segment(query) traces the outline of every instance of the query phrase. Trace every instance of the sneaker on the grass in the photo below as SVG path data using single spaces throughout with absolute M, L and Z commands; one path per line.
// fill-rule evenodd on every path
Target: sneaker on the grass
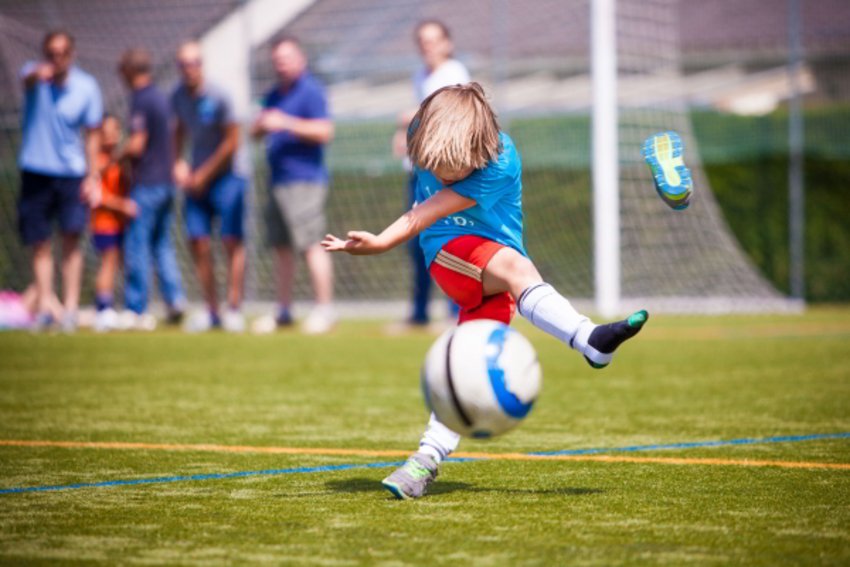
M 52 315 L 46 312 L 40 312 L 34 318 L 31 327 L 31 332 L 38 333 L 49 331 L 53 326 L 55 321 Z
M 107 308 L 96 312 L 93 327 L 95 332 L 103 333 L 111 331 L 118 328 L 118 313 L 112 308 Z
M 273 314 L 265 314 L 254 319 L 251 324 L 250 329 L 253 334 L 270 334 L 276 331 L 278 324 Z
M 418 498 L 426 494 L 428 487 L 436 478 L 438 474 L 438 466 L 435 460 L 429 455 L 418 452 L 410 457 L 405 463 L 382 481 L 382 485 L 399 499 L 409 499 Z
M 303 332 L 307 334 L 323 334 L 332 330 L 337 322 L 337 317 L 332 305 L 317 305 L 312 309 L 302 326 Z
M 214 325 L 213 317 L 207 309 L 199 309 L 192 312 L 185 320 L 183 327 L 184 331 L 188 333 L 201 333 L 206 332 L 212 329 Z
M 78 315 L 76 311 L 68 311 L 64 313 L 61 321 L 60 328 L 62 332 L 67 334 L 71 334 L 76 332 L 78 328 Z
M 244 333 L 246 325 L 244 317 L 240 310 L 227 308 L 221 318 L 221 325 L 224 331 L 232 333 Z
M 124 310 L 118 315 L 117 322 L 117 328 L 122 330 L 137 331 L 152 331 L 156 329 L 157 324 L 157 320 L 152 314 L 148 313 L 137 314 L 131 310 Z

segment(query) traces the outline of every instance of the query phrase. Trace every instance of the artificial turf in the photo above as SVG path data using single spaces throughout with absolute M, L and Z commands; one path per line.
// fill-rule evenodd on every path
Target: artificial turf
M 689 458 L 692 463 L 495 460 L 445 463 L 430 495 L 418 501 L 395 501 L 379 482 L 403 456 L 383 456 L 0 445 L 0 489 L 96 484 L 58 490 L 0 494 L 0 562 L 69 562 L 188 564 L 257 563 L 288 564 L 465 564 L 490 565 L 735 564 L 850 564 L 850 469 L 741 466 L 740 462 L 760 461 L 850 464 L 850 436 L 809 440 L 603 453 L 611 456 Z M 427 418 L 418 385 L 419 365 L 434 336 L 423 334 L 386 338 L 380 323 L 348 323 L 327 337 L 306 337 L 290 331 L 269 336 L 187 335 L 165 329 L 151 334 L 73 335 L 0 334 L 0 441 L 27 440 L 391 450 L 413 450 Z M 517 326 L 537 347 L 544 372 L 543 394 L 525 423 L 506 436 L 488 441 L 464 441 L 460 450 L 504 454 L 850 432 L 850 308 L 819 308 L 801 316 L 717 317 L 653 317 L 641 335 L 623 348 L 609 368 L 598 372 L 554 340 L 523 324 Z M 104 485 L 99 483 L 147 480 L 158 482 Z

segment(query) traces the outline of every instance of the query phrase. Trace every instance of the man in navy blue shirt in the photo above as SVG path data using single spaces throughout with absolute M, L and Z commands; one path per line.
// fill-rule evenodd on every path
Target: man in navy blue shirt
M 324 162 L 324 146 L 333 139 L 334 127 L 329 115 L 324 87 L 307 69 L 307 60 L 298 41 L 287 36 L 273 45 L 272 58 L 279 83 L 265 96 L 263 111 L 254 124 L 252 132 L 256 136 L 266 135 L 267 157 L 271 172 L 271 192 L 267 214 L 268 240 L 275 250 L 279 304 L 276 319 L 278 325 L 290 325 L 296 251 L 304 255 L 312 281 L 316 305 L 304 323 L 303 331 L 313 334 L 327 332 L 335 325 L 336 316 L 331 304 L 333 291 L 333 271 L 330 257 L 319 244 L 326 232 L 325 206 L 328 193 L 328 174 Z
M 32 249 L 32 263 L 36 294 L 36 330 L 44 329 L 53 322 L 49 306 L 54 297 L 53 288 L 54 265 L 51 245 L 52 223 L 58 222 L 62 236 L 63 331 L 75 330 L 83 264 L 82 253 L 79 245 L 80 237 L 87 224 L 89 205 L 96 205 L 100 194 L 99 173 L 94 165 L 99 144 L 99 130 L 103 114 L 101 93 L 94 78 L 74 65 L 74 38 L 67 32 L 55 29 L 46 35 L 42 44 L 44 60 L 27 62 L 20 73 L 24 96 L 21 145 L 18 162 L 21 173 L 21 190 L 18 203 L 18 224 L 22 241 Z
M 167 305 L 169 322 L 180 322 L 185 302 L 180 273 L 170 235 L 173 212 L 174 187 L 172 180 L 173 153 L 170 126 L 170 108 L 167 99 L 152 83 L 150 54 L 143 49 L 130 49 L 122 55 L 118 70 L 131 92 L 129 127 L 130 135 L 118 158 L 129 158 L 132 164 L 132 182 L 130 198 L 138 204 L 138 214 L 127 229 L 125 249 L 125 292 L 126 320 L 122 321 L 124 326 L 149 329 L 155 326 L 155 320 L 147 314 L 151 262 L 155 265 L 160 284 L 160 291 Z

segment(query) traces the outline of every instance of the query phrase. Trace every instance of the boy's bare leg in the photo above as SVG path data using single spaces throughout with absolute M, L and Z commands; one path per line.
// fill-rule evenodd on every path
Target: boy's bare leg
M 95 281 L 95 288 L 96 296 L 99 301 L 108 301 L 109 305 L 103 307 L 111 307 L 112 297 L 113 297 L 115 276 L 121 261 L 121 250 L 117 247 L 113 247 L 105 250 L 101 253 L 100 264 Z

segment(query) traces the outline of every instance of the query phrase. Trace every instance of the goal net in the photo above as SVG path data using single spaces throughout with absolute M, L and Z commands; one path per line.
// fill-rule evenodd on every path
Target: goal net
M 219 51 L 245 54 L 246 72 L 227 78 L 225 88 L 245 88 L 254 105 L 275 82 L 269 58 L 269 42 L 279 33 L 295 34 L 307 48 L 313 71 L 327 86 L 338 133 L 328 152 L 332 179 L 328 212 L 331 230 L 337 233 L 356 228 L 378 231 L 406 208 L 406 173 L 400 160 L 393 156 L 390 143 L 398 113 L 417 105 L 410 76 L 420 64 L 413 38 L 413 27 L 424 18 L 442 19 L 452 30 L 457 56 L 491 95 L 503 126 L 514 139 L 522 155 L 527 248 L 542 274 L 569 298 L 594 300 L 594 260 L 592 143 L 591 6 L 588 0 L 478 0 L 460 3 L 447 0 L 306 0 L 285 16 L 257 13 L 257 7 L 275 4 L 264 0 L 126 0 L 120 3 L 91 0 L 23 2 L 0 0 L 0 215 L 0 287 L 21 289 L 29 282 L 28 259 L 15 236 L 16 153 L 18 146 L 21 96 L 16 73 L 25 60 L 38 57 L 44 30 L 64 26 L 77 36 L 78 64 L 98 78 L 109 110 L 123 117 L 128 99 L 114 71 L 119 53 L 129 46 L 147 47 L 155 55 L 157 84 L 169 91 L 174 84 L 173 52 L 182 39 L 215 37 L 225 21 L 240 21 L 242 39 Z M 618 142 L 620 310 L 642 305 L 656 310 L 717 312 L 783 310 L 794 307 L 758 272 L 727 226 L 701 162 L 701 147 L 708 142 L 695 137 L 690 120 L 690 96 L 699 85 L 681 69 L 683 4 L 700 6 L 691 0 L 617 0 L 616 7 Z M 410 260 L 403 246 L 385 255 L 367 258 L 335 256 L 337 297 L 342 301 L 403 302 L 411 294 Z M 689 210 L 670 211 L 656 195 L 640 151 L 644 137 L 666 129 L 679 132 L 685 143 L 686 161 L 693 173 L 696 190 Z M 252 171 L 249 229 L 249 300 L 274 300 L 272 256 L 264 244 L 263 208 L 267 201 L 267 170 L 261 144 L 245 147 Z M 173 232 L 191 297 L 199 299 L 179 216 Z M 304 301 L 311 297 L 307 271 L 300 269 L 296 296 Z M 90 294 L 96 260 L 87 252 L 86 293 Z M 225 61 L 205 59 L 205 66 L 223 65 Z M 251 118 L 250 107 L 240 117 L 247 123 Z

